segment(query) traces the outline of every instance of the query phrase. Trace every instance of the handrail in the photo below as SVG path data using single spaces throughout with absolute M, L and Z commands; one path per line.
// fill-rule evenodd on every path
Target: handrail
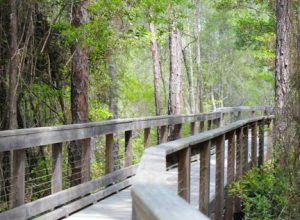
M 218 111 L 210 113 L 204 113 L 192 115 L 161 116 L 126 119 L 117 119 L 100 122 L 95 122 L 80 124 L 63 125 L 61 126 L 45 127 L 22 129 L 0 131 L 0 152 L 28 148 L 34 146 L 38 146 L 83 139 L 106 134 L 117 133 L 121 131 L 141 129 L 151 127 L 157 127 L 184 123 L 218 119 L 221 117 L 221 113 L 232 113 L 242 111 L 270 111 L 272 107 L 266 106 L 247 107 L 241 106 L 243 107 L 230 107 L 219 109 Z
M 235 130 L 247 127 L 248 134 L 248 126 L 257 126 L 258 122 L 263 123 L 272 120 L 275 116 L 263 116 L 235 122 L 229 125 L 192 136 L 163 144 L 146 149 L 142 157 L 136 174 L 131 192 L 132 196 L 133 212 L 133 220 L 147 219 L 168 220 L 187 219 L 191 220 L 202 219 L 208 219 L 204 214 L 197 211 L 182 198 L 176 195 L 168 188 L 166 180 L 167 160 L 168 155 L 184 151 L 189 152 L 191 148 L 197 148 L 201 155 L 205 147 L 209 149 L 210 144 L 203 144 L 214 140 L 218 142 L 218 138 L 223 137 L 223 141 L 217 147 L 217 162 L 223 171 L 219 170 L 217 178 L 221 178 L 217 184 L 216 189 L 224 187 L 224 153 L 218 159 L 218 153 L 221 154 L 221 151 L 224 151 L 224 143 L 226 135 L 230 134 L 235 136 Z M 199 210 L 205 210 L 207 216 L 208 212 L 207 207 L 203 208 L 203 205 L 208 205 L 207 199 Z M 243 158 L 243 161 L 238 161 L 238 165 L 248 163 L 248 159 Z M 216 195 L 219 199 L 223 199 L 225 195 Z M 241 141 L 242 136 L 240 136 L 239 142 L 240 148 L 243 141 Z M 203 188 L 201 192 L 209 192 L 209 190 Z M 188 180 L 184 187 L 189 189 Z M 260 142 L 260 154 L 263 146 Z M 190 163 L 190 159 L 186 159 L 185 163 Z M 234 169 L 228 173 L 232 176 Z M 244 150 L 249 147 L 245 143 Z M 180 157 L 177 165 L 180 166 Z M 215 210 L 216 212 L 221 213 L 221 210 Z M 199 195 L 204 196 L 208 199 L 208 195 Z M 189 172 L 189 168 L 183 171 Z M 181 183 L 177 187 L 183 187 Z M 224 194 L 223 190 L 218 192 Z M 223 160 L 223 165 L 219 162 Z M 209 179 L 209 175 L 204 177 Z M 218 208 L 223 210 L 223 206 Z M 238 131 L 242 134 L 244 131 Z M 237 161 L 242 158 L 236 158 Z M 208 184 L 202 186 L 208 187 Z M 232 145 L 231 141 L 228 145 Z M 181 174 L 185 176 L 189 174 Z M 208 181 L 203 179 L 200 181 Z M 234 162 L 229 162 L 234 165 Z M 256 135 L 252 138 L 255 139 Z M 221 219 L 217 217 L 215 219 Z
M 144 148 L 150 147 L 150 128 L 159 128 L 159 143 L 165 143 L 168 139 L 168 126 L 174 125 L 179 127 L 179 132 L 182 124 L 186 123 L 190 123 L 191 129 L 191 134 L 198 133 L 196 123 L 199 123 L 202 132 L 204 123 L 207 122 L 207 129 L 222 125 L 222 121 L 229 112 L 231 117 L 236 113 L 238 113 L 235 119 L 239 119 L 243 113 L 259 111 L 265 114 L 271 111 L 271 107 L 259 106 L 257 107 L 236 107 L 229 109 L 221 109 L 214 112 L 191 115 L 165 116 L 108 120 L 108 121 L 47 127 L 0 131 L 0 152 L 13 152 L 13 159 L 10 159 L 10 165 L 13 169 L 11 175 L 15 178 L 10 187 L 14 194 L 9 198 L 12 203 L 14 208 L 4 212 L 0 213 L 0 219 L 12 219 L 13 216 L 19 216 L 21 212 L 24 218 L 30 218 L 41 213 L 48 212 L 46 216 L 54 216 L 61 218 L 74 211 L 75 208 L 79 209 L 94 202 L 94 198 L 93 191 L 102 187 L 109 187 L 109 185 L 125 180 L 125 184 L 113 185 L 107 189 L 104 194 L 115 192 L 132 184 L 126 179 L 135 174 L 135 169 L 130 167 L 132 163 L 131 141 L 133 137 L 132 131 L 140 129 L 144 129 Z M 91 146 L 82 145 L 83 152 L 81 170 L 79 171 L 82 175 L 82 184 L 74 187 L 70 190 L 65 192 L 61 191 L 63 184 L 62 178 L 63 154 L 62 148 L 66 146 L 61 143 L 77 140 L 81 140 L 102 135 L 105 135 L 106 140 L 105 145 L 105 175 L 86 185 L 90 186 L 84 190 L 75 190 L 82 189 L 82 185 L 89 180 L 90 172 L 90 159 L 89 154 Z M 50 159 L 52 163 L 51 184 L 51 192 L 52 194 L 29 203 L 24 204 L 25 198 L 25 150 L 31 147 L 50 145 L 51 151 Z M 123 172 L 114 172 L 114 163 L 115 159 L 112 152 L 114 145 L 114 134 L 121 132 L 125 132 L 125 160 Z M 62 195 L 68 195 L 70 191 L 73 195 L 65 199 L 55 199 Z M 66 209 L 56 209 L 56 207 L 66 205 L 73 207 Z M 98 198 L 103 197 L 103 193 L 98 193 Z M 39 205 L 44 202 L 47 202 L 47 206 Z M 79 199 L 74 202 L 76 195 Z M 90 193 L 89 197 L 82 197 Z M 84 171 L 82 167 L 87 168 Z

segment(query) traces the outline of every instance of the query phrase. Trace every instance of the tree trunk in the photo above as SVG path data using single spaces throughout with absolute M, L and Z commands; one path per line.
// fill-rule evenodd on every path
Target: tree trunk
M 154 77 L 154 86 L 155 104 L 156 114 L 157 116 L 161 115 L 162 107 L 161 97 L 160 78 L 161 74 L 160 69 L 160 64 L 159 57 L 158 46 L 156 38 L 156 34 L 155 25 L 150 21 L 149 25 L 149 29 L 151 34 L 151 40 L 150 40 L 152 56 L 153 71 Z M 151 11 L 150 14 L 150 20 L 151 18 Z
M 80 39 L 78 43 L 72 46 L 71 51 L 73 55 L 72 59 L 71 82 L 71 106 L 72 122 L 73 124 L 82 123 L 88 123 L 88 49 L 84 48 L 80 45 L 81 41 Z M 70 179 L 71 183 L 71 186 L 77 185 L 81 183 L 83 175 L 87 172 L 88 167 L 83 167 L 82 154 L 82 149 L 87 148 L 90 143 L 89 140 L 81 140 L 79 141 L 72 141 L 68 149 L 69 153 L 69 163 L 71 167 L 71 175 Z M 79 27 L 88 20 L 88 14 L 86 10 L 89 1 L 82 1 L 72 6 L 72 25 L 75 27 Z
M 195 113 L 195 100 L 194 89 L 193 72 L 192 63 L 188 61 L 191 55 L 190 53 L 187 56 L 186 51 L 187 50 L 190 52 L 188 47 L 185 49 L 182 50 L 182 51 L 184 63 L 187 75 L 188 84 L 189 102 L 190 109 L 190 113 L 193 114 Z
M 283 114 L 284 107 L 287 103 L 289 90 L 290 90 L 289 86 L 290 64 L 290 54 L 291 32 L 291 12 L 292 2 L 289 0 L 276 0 L 276 12 L 277 28 L 276 49 L 275 72 L 275 80 L 276 86 L 275 84 L 276 90 L 275 99 L 277 112 L 279 115 Z
M 203 104 L 202 89 L 203 91 L 202 85 L 202 81 L 201 62 L 201 56 L 200 37 L 200 30 L 199 26 L 200 18 L 200 0 L 196 0 L 196 12 L 195 19 L 196 17 L 195 26 L 194 32 L 195 31 L 194 36 L 195 34 L 195 58 L 196 62 L 197 78 L 197 103 L 196 107 L 198 112 L 203 112 Z
M 169 39 L 170 61 L 170 66 L 169 89 L 169 99 L 168 114 L 171 115 L 177 115 L 181 114 L 182 108 L 182 68 L 181 57 L 182 53 L 181 46 L 181 36 L 179 31 L 177 27 L 177 23 L 175 19 L 173 19 L 170 28 L 171 28 L 170 33 Z M 171 130 L 170 134 L 171 134 L 170 140 L 172 140 L 179 136 L 179 131 L 175 125 Z
M 17 9 L 16 0 L 10 0 L 10 6 L 11 10 L 10 19 L 10 28 L 11 36 L 10 34 L 11 39 L 10 44 L 10 54 L 9 75 L 9 84 L 8 99 L 7 106 L 8 104 L 7 113 L 7 129 L 16 129 L 17 127 L 17 99 L 18 77 L 18 69 L 19 63 L 18 48 L 18 28 Z

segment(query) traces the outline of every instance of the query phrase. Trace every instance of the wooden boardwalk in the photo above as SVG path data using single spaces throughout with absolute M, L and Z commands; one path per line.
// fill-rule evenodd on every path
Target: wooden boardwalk
M 103 200 L 76 213 L 71 215 L 66 219 L 71 220 L 86 220 L 84 219 L 93 220 L 97 220 L 101 219 L 106 220 L 131 220 L 131 203 L 130 188 L 128 188 Z M 196 161 L 191 164 L 191 204 L 194 208 L 198 209 L 199 203 L 198 199 L 199 197 L 199 175 L 200 165 L 199 161 Z M 213 200 L 215 193 L 215 187 L 216 165 L 216 155 L 211 155 L 210 168 L 210 200 Z M 177 194 L 177 177 L 178 173 L 177 168 L 173 168 L 167 172 L 167 183 L 173 191 Z M 225 143 L 225 173 L 224 179 L 226 185 L 227 161 L 227 140 Z M 267 140 L 267 133 L 265 133 L 265 150 L 266 152 Z M 251 144 L 249 141 L 249 155 L 251 152 Z

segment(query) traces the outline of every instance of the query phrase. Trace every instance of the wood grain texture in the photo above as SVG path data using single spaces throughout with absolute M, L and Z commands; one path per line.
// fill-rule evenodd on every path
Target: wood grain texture
M 227 167 L 227 184 L 228 184 L 232 183 L 235 179 L 235 164 L 236 144 L 236 132 L 234 131 L 227 134 L 228 144 L 228 148 Z M 227 220 L 231 220 L 233 215 L 234 207 L 234 198 L 227 192 L 225 207 L 225 212 L 224 219 Z
M 264 164 L 264 132 L 265 122 L 263 119 L 259 124 L 259 152 L 258 165 L 260 166 Z
M 200 176 L 199 185 L 200 190 L 199 195 L 199 210 L 203 213 L 208 216 L 209 215 L 208 210 L 209 212 L 209 195 L 210 189 L 209 191 L 210 175 L 210 151 L 211 143 L 210 141 L 206 141 L 199 146 L 200 150 L 200 173 L 199 178 Z
M 190 173 L 191 167 L 190 152 L 190 148 L 188 147 L 178 152 L 178 158 L 179 156 L 178 163 L 178 195 L 180 196 L 188 202 L 190 202 Z
M 10 199 L 11 207 L 13 208 L 21 205 L 24 204 L 25 200 L 25 150 L 22 149 L 20 150 L 11 151 L 12 167 L 11 189 L 10 195 Z
M 112 134 L 107 134 L 106 137 L 105 154 L 105 173 L 108 174 L 112 172 L 113 172 L 114 168 L 113 154 L 114 142 L 114 135 Z
M 132 165 L 132 130 L 128 130 L 130 131 L 125 131 L 125 162 L 124 166 L 127 167 L 131 165 Z
M 34 201 L 30 203 L 22 205 L 13 209 L 0 213 L 0 219 L 2 220 L 23 219 L 27 219 L 49 210 L 54 209 L 54 208 L 65 204 L 76 199 L 79 199 L 84 196 L 91 193 L 100 188 L 105 187 L 114 183 L 114 182 L 118 182 L 134 175 L 136 170 L 136 166 L 132 166 L 121 170 L 119 170 L 102 177 L 96 179 L 59 192 L 42 198 Z
M 251 165 L 252 167 L 257 166 L 257 124 L 255 121 L 251 126 Z
M 145 149 L 149 147 L 150 147 L 151 143 L 151 128 L 145 128 L 144 131 L 144 147 Z
M 222 219 L 223 214 L 224 202 L 224 162 L 225 158 L 224 151 L 225 135 L 222 135 L 216 139 L 216 183 L 215 190 L 216 194 L 215 201 L 215 210 L 214 215 L 215 213 L 215 219 Z
M 53 194 L 62 190 L 62 162 L 63 164 L 62 157 L 62 144 L 60 143 L 56 144 L 53 144 L 52 147 L 52 169 L 51 184 L 51 188 L 52 194 Z

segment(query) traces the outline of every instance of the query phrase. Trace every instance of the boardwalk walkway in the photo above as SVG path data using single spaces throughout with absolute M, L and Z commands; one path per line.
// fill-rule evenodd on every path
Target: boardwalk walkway
M 131 203 L 130 188 L 128 188 L 103 200 L 74 214 L 66 218 L 69 220 L 83 220 L 87 219 L 92 220 L 97 220 L 101 219 L 106 220 L 131 220 Z M 191 205 L 197 209 L 199 202 L 198 200 L 199 196 L 199 174 L 200 166 L 198 161 L 196 161 L 191 164 Z M 215 194 L 216 156 L 212 154 L 210 164 L 210 200 L 213 200 Z M 177 174 L 178 176 L 177 168 L 173 168 L 167 172 L 167 182 L 171 189 L 177 194 Z M 226 185 L 227 155 L 227 140 L 225 143 L 225 183 Z M 267 133 L 265 133 L 265 148 L 265 152 L 267 149 Z M 251 152 L 251 144 L 249 141 L 249 152 Z M 250 138 L 250 132 L 249 135 Z

